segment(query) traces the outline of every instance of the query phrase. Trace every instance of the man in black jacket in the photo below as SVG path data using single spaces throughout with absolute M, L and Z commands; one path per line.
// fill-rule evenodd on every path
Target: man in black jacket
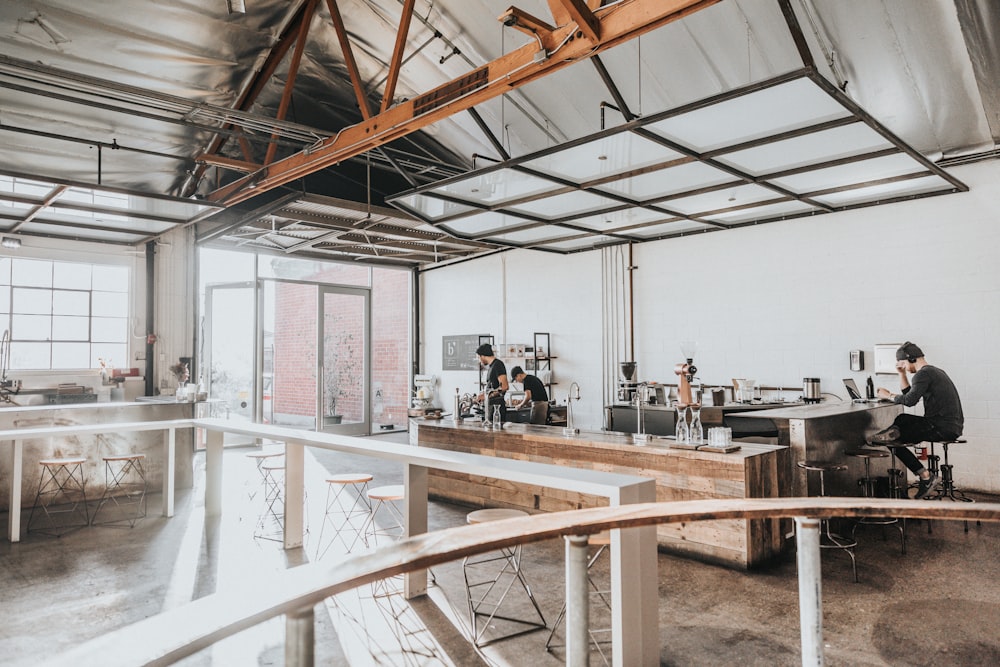
M 920 479 L 916 499 L 924 498 L 940 486 L 939 476 L 928 471 L 905 445 L 929 441 L 944 441 L 955 440 L 962 434 L 964 426 L 964 416 L 959 395 L 954 384 L 944 371 L 927 363 L 921 348 L 909 341 L 898 347 L 896 369 L 899 374 L 901 393 L 894 393 L 884 388 L 878 388 L 878 395 L 908 407 L 914 406 L 923 399 L 924 416 L 903 413 L 898 415 L 891 426 L 869 437 L 867 442 L 894 447 L 898 459 Z

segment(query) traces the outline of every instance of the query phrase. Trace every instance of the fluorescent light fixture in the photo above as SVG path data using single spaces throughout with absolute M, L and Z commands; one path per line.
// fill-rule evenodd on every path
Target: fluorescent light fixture
M 21 241 L 19 238 L 11 237 L 2 237 L 0 240 L 0 246 L 10 249 L 17 249 L 21 247 Z
M 227 0 L 227 7 L 230 14 L 245 14 L 246 10 L 245 4 L 244 0 Z

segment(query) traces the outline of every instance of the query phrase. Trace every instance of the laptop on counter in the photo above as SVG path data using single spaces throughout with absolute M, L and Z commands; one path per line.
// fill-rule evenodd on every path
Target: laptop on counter
M 891 401 L 889 399 L 876 397 L 877 398 L 868 399 L 861 393 L 854 379 L 850 378 L 845 378 L 843 381 L 845 387 L 852 401 L 868 403 L 886 403 Z

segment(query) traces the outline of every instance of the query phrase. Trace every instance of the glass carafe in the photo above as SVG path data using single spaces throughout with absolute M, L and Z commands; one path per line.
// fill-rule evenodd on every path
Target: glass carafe
M 703 440 L 703 434 L 702 425 L 700 417 L 700 405 L 691 407 L 691 421 L 689 427 L 689 442 L 699 444 L 701 444 Z
M 495 405 L 493 410 L 492 423 L 494 428 L 500 428 L 502 424 L 501 419 L 501 410 L 499 405 Z
M 687 414 L 687 407 L 678 403 L 676 409 L 675 441 L 678 443 L 685 443 L 689 441 L 690 432 L 688 428 L 686 416 Z

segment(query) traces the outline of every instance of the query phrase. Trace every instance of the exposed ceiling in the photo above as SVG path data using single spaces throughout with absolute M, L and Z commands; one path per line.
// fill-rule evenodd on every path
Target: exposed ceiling
M 194 225 L 203 242 L 305 256 L 421 267 L 511 246 L 535 246 L 537 238 L 566 241 L 566 224 L 574 234 L 564 251 L 684 233 L 719 207 L 678 210 L 668 199 L 705 183 L 639 198 L 637 211 L 659 215 L 639 222 L 681 225 L 644 234 L 571 220 L 538 214 L 472 230 L 382 207 L 388 196 L 450 187 L 475 168 L 470 179 L 524 172 L 524 163 L 589 143 L 588 138 L 638 136 L 678 110 L 699 107 L 689 116 L 708 137 L 730 122 L 698 102 L 753 91 L 803 68 L 823 79 L 860 127 L 881 127 L 900 143 L 888 142 L 919 167 L 862 173 L 883 181 L 925 172 L 946 183 L 893 194 L 914 197 L 961 188 L 939 169 L 957 161 L 995 156 L 1000 127 L 1000 7 L 990 0 L 721 0 L 621 0 L 589 14 L 581 0 L 523 0 L 499 22 L 507 4 L 475 0 L 89 0 L 8 0 L 0 5 L 0 232 L 135 244 L 180 225 Z M 505 81 L 549 68 L 554 71 L 497 95 L 480 95 L 470 110 L 442 109 L 433 123 L 411 109 L 442 84 L 516 62 L 521 52 L 530 60 L 506 72 Z M 559 59 L 587 40 L 596 46 L 633 7 L 686 8 L 690 14 L 589 57 L 585 49 L 569 63 Z M 377 147 L 351 139 L 379 125 L 381 132 L 403 115 L 408 126 Z M 774 219 L 774 214 L 745 212 L 707 227 L 714 229 Z M 815 192 L 845 185 L 814 183 L 773 205 L 797 206 Z M 742 187 L 759 188 L 758 173 L 739 168 Z M 688 147 L 687 159 L 701 160 L 704 146 Z M 401 18 L 405 26 L 405 47 L 395 49 Z M 808 94 L 782 103 L 795 109 L 807 103 Z M 767 173 L 788 171 L 788 164 L 770 164 Z M 708 181 L 719 193 L 737 185 Z M 559 187 L 581 190 L 582 177 Z M 844 206 L 827 201 L 814 208 L 836 210 Z M 525 237 L 506 235 L 526 222 Z M 489 213 L 512 215 L 493 201 Z M 813 156 L 817 166 L 836 156 Z M 625 201 L 600 211 L 621 211 Z M 243 3 L 246 13 L 228 11 Z

